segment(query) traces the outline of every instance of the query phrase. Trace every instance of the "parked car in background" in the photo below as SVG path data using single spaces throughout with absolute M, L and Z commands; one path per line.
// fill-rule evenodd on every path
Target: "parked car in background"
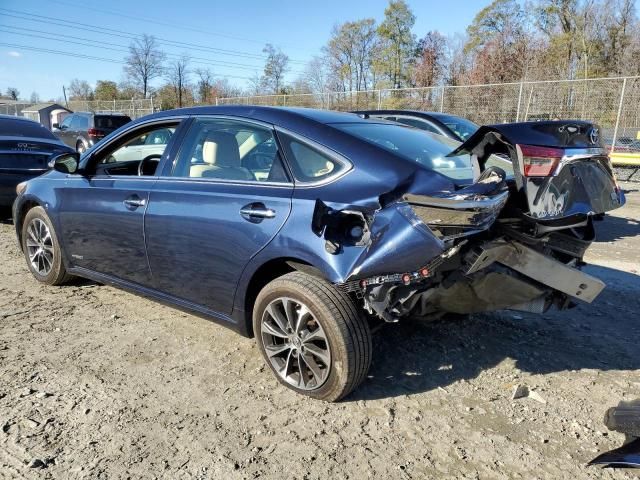
M 594 237 L 593 217 L 621 206 L 626 201 L 613 176 L 610 163 L 593 123 L 576 121 L 521 123 L 482 127 L 465 142 L 452 148 L 450 139 L 386 121 L 366 120 L 357 115 L 322 110 L 247 106 L 193 108 L 161 112 L 134 121 L 80 157 L 76 152 L 55 158 L 53 171 L 21 185 L 13 210 L 16 233 L 30 271 L 39 282 L 57 286 L 75 275 L 115 285 L 212 319 L 255 339 L 266 363 L 283 385 L 314 398 L 333 401 L 350 393 L 366 376 L 373 354 L 369 323 L 435 319 L 448 312 L 460 314 L 508 309 L 542 313 L 552 307 L 565 310 L 580 301 L 591 302 L 605 286 L 603 282 L 580 271 L 584 254 Z M 158 132 L 174 131 L 158 159 L 145 153 L 119 161 L 121 151 Z
M 19 183 L 35 177 L 47 171 L 51 155 L 74 151 L 61 142 L 47 129 L 39 123 L 22 117 L 0 115 L 0 207 L 10 207 L 16 196 L 16 187 Z
M 478 130 L 479 126 L 470 120 L 460 117 L 443 113 L 412 110 L 363 110 L 354 112 L 355 113 L 377 119 L 382 119 L 393 121 L 438 134 L 443 135 L 455 140 L 463 142 Z
M 77 152 L 82 153 L 91 147 L 100 140 L 110 133 L 131 121 L 130 117 L 123 114 L 80 112 L 75 112 L 65 118 L 61 124 L 53 124 L 53 134 L 67 145 L 75 149 Z
M 112 153 L 108 160 L 110 162 L 119 162 L 132 161 L 156 158 L 160 159 L 171 137 L 175 131 L 175 128 L 167 128 L 165 129 L 155 130 L 145 135 L 140 136 L 135 139 L 122 148 Z

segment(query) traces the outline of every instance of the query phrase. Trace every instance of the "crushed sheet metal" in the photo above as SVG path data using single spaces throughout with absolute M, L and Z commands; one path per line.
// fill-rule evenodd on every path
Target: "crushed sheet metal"
M 472 273 L 488 266 L 494 262 L 500 263 L 526 276 L 563 293 L 586 302 L 591 303 L 605 287 L 604 282 L 578 270 L 565 265 L 515 241 L 490 243 L 482 248 L 481 253 L 475 253 L 476 257 L 467 273 Z
M 601 454 L 587 464 L 590 465 L 602 465 L 609 468 L 640 468 L 640 439 L 636 439 L 618 448 Z

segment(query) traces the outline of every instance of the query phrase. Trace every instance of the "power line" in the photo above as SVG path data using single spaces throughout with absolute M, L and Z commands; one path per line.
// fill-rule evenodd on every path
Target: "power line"
M 0 25 L 0 31 L 11 34 L 25 36 L 29 38 L 37 38 L 64 43 L 79 45 L 95 48 L 96 47 L 108 50 L 126 53 L 130 53 L 129 48 L 125 45 L 88 39 L 64 34 L 63 35 L 53 32 L 49 32 L 19 27 Z M 189 56 L 190 62 L 198 64 L 236 69 L 241 69 L 254 71 L 262 69 L 264 67 L 233 62 L 223 61 L 216 61 L 206 58 Z M 165 54 L 174 58 L 182 58 L 181 54 L 167 53 Z M 61 36 L 75 40 L 68 40 L 59 38 Z M 37 32 L 35 33 L 22 33 L 21 30 L 27 32 Z M 293 73 L 301 73 L 297 71 L 290 71 Z
M 0 8 L 0 11 L 11 13 L 4 13 L 4 15 L 24 20 L 61 26 L 67 28 L 79 29 L 104 35 L 109 35 L 136 40 L 140 37 L 124 31 L 84 23 L 82 27 L 75 22 L 54 17 L 39 15 L 27 12 L 11 9 Z M 183 48 L 214 52 L 223 55 L 264 60 L 266 57 L 262 55 L 236 50 L 223 49 L 212 47 L 206 47 L 201 45 L 167 39 L 160 37 L 155 37 L 159 42 L 175 46 L 179 48 Z M 306 62 L 290 59 L 290 63 L 296 63 L 303 64 Z
M 156 18 L 149 18 L 146 14 L 144 19 L 137 16 L 127 14 L 120 11 L 97 8 L 83 4 L 60 0 L 56 0 L 56 2 L 64 5 L 77 7 L 107 14 L 132 19 L 144 23 L 148 23 L 176 28 L 214 36 L 249 42 L 263 45 L 269 42 L 256 40 L 219 32 L 213 32 L 209 30 L 200 29 L 168 22 L 161 21 Z
M 25 45 L 12 44 L 2 42 L 0 45 L 5 47 L 16 48 L 37 52 L 68 56 L 70 57 L 88 59 L 125 65 L 125 61 L 89 55 L 80 54 L 75 52 L 71 52 L 33 47 Z M 234 75 L 218 74 L 213 73 L 212 76 L 217 77 L 225 77 L 246 80 L 250 80 L 252 78 Z

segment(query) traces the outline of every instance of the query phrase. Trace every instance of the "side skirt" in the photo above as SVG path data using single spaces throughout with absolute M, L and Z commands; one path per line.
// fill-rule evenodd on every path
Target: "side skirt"
M 214 322 L 238 332 L 242 334 L 239 327 L 240 322 L 232 317 L 206 308 L 202 306 L 168 294 L 138 284 L 100 273 L 81 267 L 74 267 L 67 270 L 71 274 L 128 291 L 137 295 L 156 301 L 165 305 L 200 317 Z

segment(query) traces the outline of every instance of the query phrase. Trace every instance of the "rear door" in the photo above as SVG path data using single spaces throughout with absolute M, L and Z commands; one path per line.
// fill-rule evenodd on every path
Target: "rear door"
M 145 233 L 148 255 L 155 288 L 176 298 L 224 314 L 231 313 L 235 290 L 241 273 L 250 259 L 269 243 L 284 224 L 290 214 L 293 185 L 285 171 L 272 127 L 268 125 L 240 120 L 210 117 L 195 119 L 184 139 L 176 163 L 161 176 L 151 192 L 145 219 Z

